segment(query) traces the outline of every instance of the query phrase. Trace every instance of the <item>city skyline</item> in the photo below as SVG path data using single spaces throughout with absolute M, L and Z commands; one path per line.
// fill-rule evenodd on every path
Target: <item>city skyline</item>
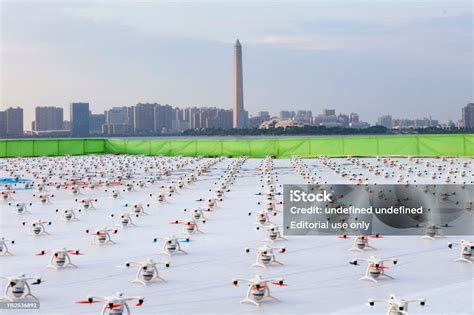
M 427 1 L 416 4 L 405 1 L 398 4 L 380 1 L 367 3 L 358 2 L 339 5 L 326 2 L 304 3 L 221 3 L 212 5 L 214 10 L 208 10 L 211 4 L 168 3 L 126 4 L 96 3 L 2 3 L 2 108 L 21 106 L 25 109 L 25 126 L 29 129 L 35 106 L 59 106 L 66 109 L 70 102 L 89 102 L 94 112 L 101 112 L 108 108 L 146 102 L 168 103 L 177 106 L 214 106 L 232 109 L 232 68 L 229 50 L 236 37 L 242 38 L 247 50 L 243 61 L 247 73 L 244 85 L 246 109 L 252 113 L 265 110 L 275 112 L 289 108 L 299 108 L 319 112 L 324 108 L 336 108 L 346 113 L 357 112 L 367 121 L 374 123 L 380 114 L 389 113 L 395 116 L 421 117 L 428 113 L 443 120 L 458 120 L 458 113 L 451 109 L 472 101 L 472 28 L 472 7 L 469 2 Z

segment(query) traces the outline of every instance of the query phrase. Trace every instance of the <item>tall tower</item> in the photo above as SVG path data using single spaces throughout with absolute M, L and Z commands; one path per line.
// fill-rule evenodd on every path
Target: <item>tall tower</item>
M 237 38 L 234 48 L 234 95 L 233 118 L 233 128 L 244 128 L 245 126 L 244 110 L 243 99 L 243 82 L 242 59 L 242 47 L 239 40 Z

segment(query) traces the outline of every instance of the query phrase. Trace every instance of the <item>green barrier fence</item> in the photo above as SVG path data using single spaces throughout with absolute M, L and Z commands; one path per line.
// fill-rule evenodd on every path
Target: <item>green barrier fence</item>
M 328 156 L 332 157 L 343 156 L 457 156 L 474 157 L 474 134 L 461 134 L 459 135 L 376 136 L 364 136 L 301 138 L 245 139 L 229 140 L 225 139 L 207 140 L 198 139 L 174 140 L 89 139 L 23 140 L 0 140 L 0 157 L 56 156 L 69 155 L 100 154 L 131 154 L 177 156 L 248 156 L 254 158 L 260 158 L 271 155 L 280 158 L 286 158 L 296 155 L 307 158 L 322 156 Z

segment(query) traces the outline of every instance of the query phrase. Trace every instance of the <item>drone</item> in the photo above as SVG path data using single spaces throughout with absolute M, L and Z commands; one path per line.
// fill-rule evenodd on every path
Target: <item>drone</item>
M 159 262 L 154 262 L 153 259 L 148 258 L 148 259 L 142 262 L 126 262 L 124 266 L 128 268 L 135 265 L 139 267 L 136 275 L 136 279 L 133 280 L 132 283 L 138 283 L 142 284 L 146 286 L 146 285 L 154 280 L 160 280 L 166 283 L 166 280 L 160 277 L 158 272 L 157 265 L 163 265 L 168 268 L 170 265 L 169 261 L 165 263 Z
M 272 199 L 268 199 L 263 202 L 265 204 L 265 209 L 267 212 L 272 213 L 275 215 L 276 213 L 280 212 L 276 207 L 277 204 L 283 204 L 283 202 Z M 258 202 L 259 206 L 260 204 L 261 206 L 262 202 Z
M 11 239 L 12 240 L 1 237 L 0 240 L 0 255 L 5 256 L 10 255 L 8 256 L 12 256 L 8 249 L 7 243 L 9 243 L 13 245 L 15 242 L 15 240 Z
M 260 212 L 249 212 L 248 215 L 250 216 L 253 214 L 257 215 L 256 216 L 256 221 L 254 224 L 258 227 L 268 226 L 271 224 L 272 224 L 268 216 L 268 212 L 265 210 L 264 210 Z M 273 213 L 273 215 L 276 215 L 276 213 Z
M 131 300 L 138 300 L 136 306 L 140 306 L 144 303 L 144 298 L 140 296 L 124 296 L 124 293 L 118 292 L 113 296 L 88 296 L 87 300 L 75 302 L 81 304 L 91 304 L 96 303 L 103 302 L 104 304 L 101 310 L 101 315 L 130 315 L 131 313 L 130 308 L 127 302 Z
M 280 278 L 272 278 L 266 279 L 259 275 L 257 275 L 251 279 L 233 279 L 233 285 L 237 286 L 239 282 L 249 282 L 246 298 L 240 301 L 240 303 L 250 303 L 256 305 L 257 307 L 260 306 L 260 302 L 265 298 L 271 298 L 279 302 L 279 299 L 271 295 L 268 283 L 270 283 L 279 286 L 287 286 L 284 283 L 284 279 Z
M 28 211 L 27 207 L 32 205 L 32 203 L 17 203 L 15 204 L 9 203 L 10 206 L 14 205 L 13 206 L 15 207 L 16 213 L 21 214 L 30 214 L 32 213 Z
M 37 220 L 29 223 L 25 221 L 22 222 L 22 225 L 25 226 L 28 224 L 29 224 L 29 231 L 31 235 L 36 236 L 45 235 L 49 235 L 45 228 L 45 225 L 50 225 L 53 223 L 50 221 L 45 221 Z
M 210 211 L 208 210 L 203 210 L 199 208 L 194 208 L 196 209 L 192 209 L 192 211 L 191 218 L 196 221 L 199 221 L 205 223 L 205 222 L 208 218 L 204 215 L 204 211 Z M 184 209 L 185 212 L 189 210 L 188 209 Z
M 425 227 L 425 235 L 422 236 L 423 239 L 435 240 L 437 238 L 443 238 L 444 236 L 443 231 L 442 233 L 443 228 L 449 226 L 446 224 L 440 225 L 429 223 L 424 225 L 420 224 L 417 224 L 416 227 Z
M 136 227 L 132 220 L 132 215 L 127 213 L 122 213 L 116 218 L 118 218 L 116 226 L 123 227 L 123 228 L 132 227 Z M 113 214 L 110 215 L 112 218 L 116 216 Z M 139 217 L 138 213 L 134 215 L 137 217 Z
M 80 202 L 81 205 L 84 210 L 95 209 L 94 205 L 93 203 L 98 201 L 98 199 L 94 199 L 90 198 L 88 199 L 83 199 L 79 201 L 78 199 L 75 199 L 76 202 Z
M 81 192 L 79 186 L 75 186 L 71 187 L 72 194 L 75 196 L 77 196 L 81 194 Z
M 31 297 L 32 299 L 39 300 L 31 293 L 30 280 L 32 285 L 38 285 L 42 282 L 41 278 L 37 277 L 26 277 L 25 274 L 20 274 L 22 275 L 7 277 L 0 277 L 7 280 L 7 284 L 4 291 L 4 295 L 0 297 L 0 300 L 6 300 L 12 302 L 24 299 Z
M 274 242 L 278 240 L 283 240 L 287 241 L 287 239 L 281 235 L 281 233 L 279 229 L 282 226 L 277 226 L 272 223 L 268 224 L 267 223 L 266 232 L 266 236 L 265 241 Z M 259 230 L 261 226 L 257 226 L 256 229 Z
M 350 264 L 355 265 L 359 265 L 358 261 L 367 261 L 367 268 L 364 276 L 358 280 L 366 280 L 371 281 L 375 283 L 379 283 L 376 279 L 380 276 L 385 276 L 391 279 L 395 279 L 384 272 L 388 267 L 384 265 L 385 262 L 390 261 L 395 265 L 397 264 L 398 260 L 394 259 L 379 259 L 372 255 L 369 259 L 360 259 L 351 261 Z
M 112 189 L 111 191 L 111 195 L 113 199 L 118 199 L 120 197 L 120 193 L 119 190 L 115 189 Z M 106 193 L 109 190 L 105 190 Z
M 116 244 L 111 238 L 110 233 L 111 232 L 114 234 L 118 233 L 117 229 L 108 228 L 104 227 L 103 228 L 92 231 L 88 229 L 86 231 L 87 234 L 93 234 L 94 236 L 91 243 L 95 245 L 99 245 Z
M 60 220 L 65 222 L 78 221 L 80 220 L 76 217 L 75 211 L 72 209 L 66 209 L 62 210 L 56 209 L 56 211 L 58 214 L 61 210 L 61 218 Z M 78 209 L 78 212 L 81 212 L 81 209 Z
M 193 234 L 199 233 L 202 234 L 204 233 L 199 229 L 197 221 L 192 218 L 191 218 L 187 220 L 176 220 L 169 223 L 172 224 L 179 224 L 183 225 L 183 230 L 182 234 L 187 235 L 185 236 L 189 237 Z M 204 219 L 202 222 L 205 223 Z
M 425 306 L 427 300 L 423 299 L 407 300 L 397 298 L 394 294 L 391 294 L 389 299 L 387 300 L 369 299 L 368 303 L 367 303 L 369 307 L 373 307 L 374 306 L 376 302 L 380 302 L 388 304 L 388 309 L 386 314 L 389 315 L 408 315 L 408 306 L 410 303 L 419 302 L 421 307 Z
M 8 190 L 6 191 L 2 191 L 1 194 L 2 198 L 4 201 L 13 200 L 13 199 L 12 195 L 16 193 L 17 192 Z
M 38 256 L 42 256 L 49 252 L 53 253 L 52 254 L 49 263 L 46 267 L 51 268 L 57 270 L 68 267 L 72 267 L 76 268 L 78 267 L 74 264 L 72 262 L 70 255 L 82 255 L 82 253 L 78 250 L 69 250 L 65 248 L 61 248 L 63 249 L 50 251 L 44 250 L 43 250 L 36 254 Z
M 249 247 L 244 250 L 248 253 L 252 250 L 255 250 L 257 253 L 256 262 L 251 266 L 266 268 L 273 263 L 281 265 L 283 265 L 284 264 L 276 260 L 274 250 L 278 250 L 282 254 L 286 252 L 286 248 L 284 247 L 271 247 L 265 244 L 262 246 L 257 248 L 253 248 Z
M 138 203 L 133 205 L 133 209 L 134 213 L 138 216 L 141 215 L 145 215 L 149 214 L 145 212 L 144 208 L 145 206 L 147 207 L 151 206 L 149 204 L 145 205 L 140 204 L 142 203 Z
M 188 238 L 181 238 L 174 236 L 176 235 L 171 235 L 171 236 L 163 238 L 158 237 L 153 240 L 155 243 L 160 239 L 164 241 L 162 252 L 164 254 L 171 256 L 172 254 L 179 253 L 187 254 L 187 252 L 182 249 L 181 250 L 180 241 L 190 242 L 189 241 L 191 240 Z
M 47 204 L 51 203 L 51 198 L 55 197 L 54 196 L 54 194 L 45 194 L 35 195 L 34 193 L 33 197 L 37 197 L 40 201 L 43 204 Z
M 463 240 L 462 240 L 458 243 L 449 243 L 448 246 L 449 248 L 453 248 L 454 245 L 460 245 L 461 248 L 460 252 L 460 256 L 454 261 L 460 261 L 469 263 L 473 264 L 471 260 L 473 255 L 474 249 L 474 243 Z
M 356 235 L 353 243 L 353 247 L 348 250 L 351 251 L 357 251 L 362 252 L 368 249 L 375 250 L 376 248 L 369 245 L 369 238 L 382 238 L 384 237 L 377 234 L 375 235 Z M 348 239 L 351 238 L 347 235 L 343 235 L 339 237 L 344 239 Z

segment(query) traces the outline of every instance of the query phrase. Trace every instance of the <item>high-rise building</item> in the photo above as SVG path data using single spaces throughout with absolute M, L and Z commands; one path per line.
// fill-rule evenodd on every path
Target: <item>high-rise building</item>
M 70 112 L 71 134 L 73 136 L 85 136 L 89 134 L 89 118 L 90 114 L 89 107 L 89 103 L 70 103 Z
M 143 134 L 152 133 L 155 131 L 155 106 L 158 104 L 142 103 L 138 103 L 134 108 L 134 125 L 133 123 L 135 133 L 139 134 Z
M 105 123 L 105 114 L 94 114 L 90 113 L 89 118 L 89 133 L 92 134 L 102 134 L 103 131 L 102 127 Z
M 23 135 L 24 130 L 23 125 L 23 109 L 19 107 L 14 108 L 10 107 L 5 111 L 6 113 L 6 134 L 10 136 L 16 136 Z
M 394 125 L 393 122 L 392 116 L 390 115 L 384 115 L 380 117 L 379 116 L 377 123 L 377 125 L 385 127 L 388 129 L 392 129 Z
M 280 111 L 280 119 L 291 119 L 295 117 L 295 115 L 296 115 L 294 111 Z
M 239 40 L 237 38 L 234 48 L 234 95 L 233 118 L 233 128 L 245 128 L 245 118 L 243 96 L 243 82 L 242 51 L 242 47 Z
M 59 130 L 63 130 L 63 108 L 58 107 L 46 106 L 40 106 L 35 108 L 35 112 L 34 131 L 44 131 Z
M 0 111 L 0 137 L 3 137 L 7 135 L 7 126 L 6 111 Z
M 474 128 L 474 103 L 468 103 L 462 110 L 462 123 L 463 127 L 469 129 Z

